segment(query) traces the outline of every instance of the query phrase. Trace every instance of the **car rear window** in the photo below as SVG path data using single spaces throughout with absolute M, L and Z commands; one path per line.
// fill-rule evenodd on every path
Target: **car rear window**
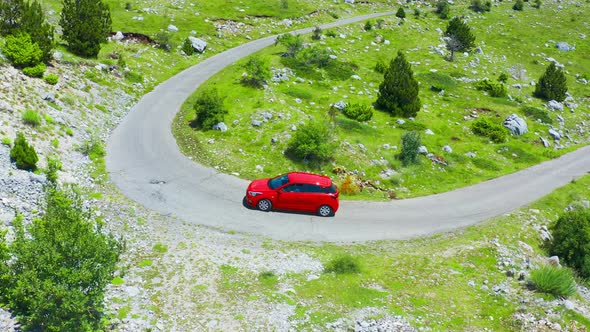
M 322 192 L 327 193 L 335 193 L 337 192 L 337 188 L 332 182 L 331 186 L 322 188 Z

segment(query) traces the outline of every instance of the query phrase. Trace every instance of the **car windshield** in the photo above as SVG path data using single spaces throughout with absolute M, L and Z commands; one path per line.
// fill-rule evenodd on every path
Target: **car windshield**
M 289 182 L 288 175 L 286 174 L 284 174 L 269 180 L 268 184 L 269 188 L 274 189 L 275 189 Z

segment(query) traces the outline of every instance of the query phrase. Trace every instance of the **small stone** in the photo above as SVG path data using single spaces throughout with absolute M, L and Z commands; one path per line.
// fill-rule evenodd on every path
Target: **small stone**
M 444 151 L 448 153 L 452 153 L 453 150 L 452 149 L 449 145 L 445 145 L 444 147 L 443 145 L 443 149 L 442 147 L 443 151 Z
M 179 29 L 175 26 L 171 24 L 172 25 L 170 25 L 167 27 L 168 31 L 175 32 L 179 31 L 177 30 Z
M 252 123 L 252 126 L 256 127 L 260 127 L 262 125 L 262 121 L 258 120 L 252 120 L 251 125 Z
M 434 132 L 430 129 L 426 129 L 425 132 L 426 135 L 434 135 Z

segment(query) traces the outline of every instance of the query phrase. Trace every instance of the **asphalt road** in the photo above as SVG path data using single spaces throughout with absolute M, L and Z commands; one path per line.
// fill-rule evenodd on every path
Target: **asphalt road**
M 275 239 L 344 242 L 411 238 L 465 227 L 511 211 L 544 196 L 553 190 L 590 171 L 590 145 L 562 157 L 500 178 L 450 192 L 424 197 L 388 202 L 341 201 L 341 206 L 335 217 L 324 218 L 308 215 L 277 212 L 265 213 L 245 208 L 242 202 L 248 182 L 203 166 L 190 160 L 181 153 L 171 132 L 172 121 L 182 104 L 203 82 L 228 65 L 273 43 L 275 35 L 247 43 L 214 56 L 182 72 L 157 86 L 153 91 L 145 95 L 116 128 L 108 140 L 106 163 L 111 179 L 126 196 L 152 210 L 176 216 L 188 222 L 210 226 L 224 230 L 257 234 Z M 394 13 L 379 13 L 352 18 L 321 26 L 327 28 Z M 298 33 L 311 32 L 310 28 L 294 31 Z

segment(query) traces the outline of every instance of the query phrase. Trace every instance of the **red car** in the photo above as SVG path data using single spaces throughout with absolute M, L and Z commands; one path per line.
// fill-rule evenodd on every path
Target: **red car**
M 280 210 L 301 211 L 315 213 L 323 217 L 334 215 L 339 206 L 338 197 L 340 193 L 329 177 L 315 174 L 300 172 L 292 172 L 286 174 L 280 175 L 274 178 L 254 180 L 248 187 L 246 194 L 245 201 L 248 206 L 257 208 L 262 211 L 269 211 L 273 209 Z

